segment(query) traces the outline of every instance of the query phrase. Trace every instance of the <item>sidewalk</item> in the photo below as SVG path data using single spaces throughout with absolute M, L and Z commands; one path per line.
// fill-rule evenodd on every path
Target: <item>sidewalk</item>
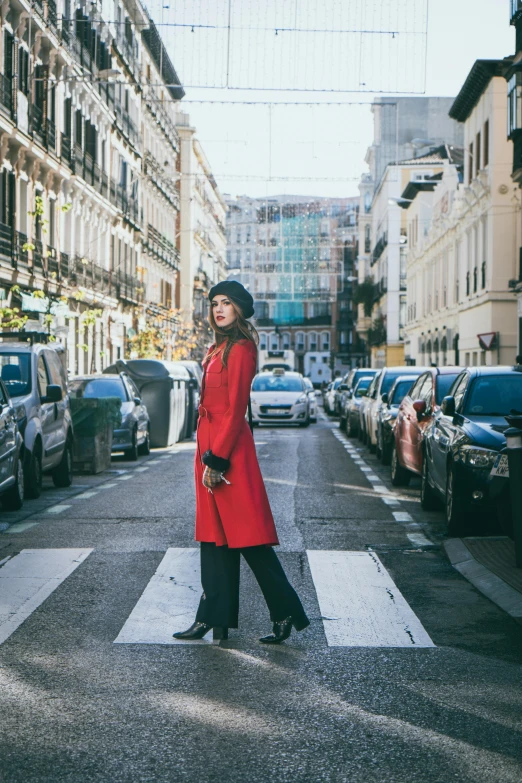
M 506 537 L 491 537 L 487 538 L 457 538 L 444 541 L 444 548 L 452 565 L 483 594 L 518 621 L 522 623 L 522 570 L 515 567 L 514 542 Z

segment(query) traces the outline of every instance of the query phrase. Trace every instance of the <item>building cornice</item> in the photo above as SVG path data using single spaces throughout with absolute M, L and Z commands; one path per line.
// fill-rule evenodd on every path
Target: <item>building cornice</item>
M 502 60 L 476 60 L 468 75 L 466 80 L 450 109 L 449 116 L 459 122 L 464 122 L 467 120 L 491 81 L 495 77 L 500 77 L 504 78 L 506 72 L 512 64 L 512 58 L 507 57 Z

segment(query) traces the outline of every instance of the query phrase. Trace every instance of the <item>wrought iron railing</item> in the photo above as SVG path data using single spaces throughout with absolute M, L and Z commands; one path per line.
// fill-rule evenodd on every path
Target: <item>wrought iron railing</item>
M 11 226 L 1 223 L 0 224 L 0 256 L 7 259 L 12 263 L 13 253 L 13 230 Z
M 0 107 L 10 116 L 12 116 L 13 108 L 13 99 L 12 80 L 3 74 L 0 74 Z

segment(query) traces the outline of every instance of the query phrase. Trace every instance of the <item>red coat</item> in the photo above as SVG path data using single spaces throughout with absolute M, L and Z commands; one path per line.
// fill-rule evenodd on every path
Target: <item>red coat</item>
M 196 540 L 237 548 L 261 545 L 275 545 L 279 543 L 273 518 L 257 458 L 254 441 L 248 423 L 245 418 L 252 380 L 255 374 L 257 349 L 252 342 L 245 340 L 232 346 L 225 368 L 219 356 L 205 364 L 197 436 L 197 447 L 195 463 L 196 499 Z M 204 467 L 201 460 L 203 454 L 209 450 L 218 457 L 231 462 L 224 475 L 229 483 L 221 482 L 210 492 L 201 484 Z

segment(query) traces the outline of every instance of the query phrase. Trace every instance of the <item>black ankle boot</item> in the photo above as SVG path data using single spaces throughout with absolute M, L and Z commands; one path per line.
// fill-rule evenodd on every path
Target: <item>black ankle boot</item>
M 290 616 L 281 621 L 277 621 L 273 623 L 273 633 L 267 636 L 260 638 L 260 643 L 271 644 L 279 644 L 288 639 L 291 633 L 292 627 L 295 627 L 298 631 L 302 630 L 308 626 L 309 622 L 307 618 L 299 621 L 296 621 Z
M 191 627 L 182 632 L 177 632 L 173 634 L 173 638 L 184 640 L 197 640 L 201 639 L 213 628 L 213 641 L 228 639 L 228 628 L 218 627 L 213 627 L 207 624 L 195 621 Z

